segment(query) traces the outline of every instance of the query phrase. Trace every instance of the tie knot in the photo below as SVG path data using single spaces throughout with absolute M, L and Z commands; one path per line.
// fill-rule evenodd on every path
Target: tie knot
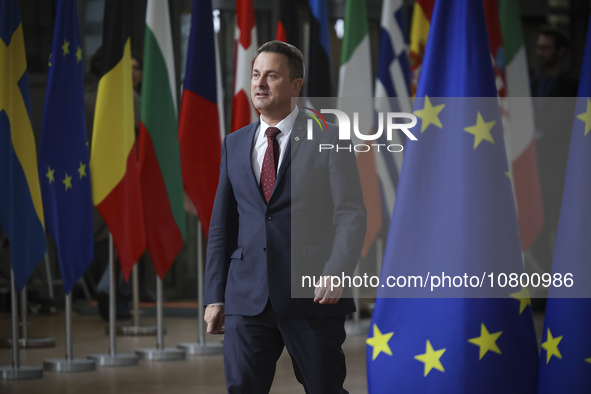
M 276 127 L 268 127 L 265 132 L 266 136 L 269 137 L 274 138 L 280 133 L 280 129 Z

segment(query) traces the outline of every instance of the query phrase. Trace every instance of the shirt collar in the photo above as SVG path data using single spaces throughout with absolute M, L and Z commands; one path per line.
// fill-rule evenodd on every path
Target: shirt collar
M 296 119 L 299 113 L 299 110 L 297 106 L 295 106 L 294 110 L 286 117 L 282 120 L 276 125 L 274 127 L 278 128 L 283 136 L 288 136 L 291 132 Z M 266 123 L 263 119 L 261 114 L 260 119 L 260 131 L 262 135 L 265 135 L 267 128 L 272 127 Z

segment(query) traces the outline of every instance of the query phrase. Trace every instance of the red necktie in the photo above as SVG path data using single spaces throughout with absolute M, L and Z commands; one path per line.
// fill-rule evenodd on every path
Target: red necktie
M 279 156 L 279 145 L 276 137 L 281 131 L 275 127 L 270 127 L 266 129 L 267 142 L 268 144 L 266 149 L 261 170 L 260 183 L 266 202 L 268 203 L 271 197 L 275 185 Z

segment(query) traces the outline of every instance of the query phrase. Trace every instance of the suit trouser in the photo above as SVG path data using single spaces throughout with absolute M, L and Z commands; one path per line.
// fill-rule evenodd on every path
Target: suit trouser
M 255 317 L 228 314 L 225 318 L 224 361 L 226 384 L 228 393 L 265 393 L 269 393 L 273 381 L 277 361 L 285 346 L 290 354 L 296 378 L 304 387 L 307 394 L 317 394 L 348 393 L 342 388 L 346 373 L 345 357 L 341 347 L 346 337 L 344 326 L 345 316 L 313 318 L 298 318 L 286 319 L 277 317 L 269 302 L 264 311 Z

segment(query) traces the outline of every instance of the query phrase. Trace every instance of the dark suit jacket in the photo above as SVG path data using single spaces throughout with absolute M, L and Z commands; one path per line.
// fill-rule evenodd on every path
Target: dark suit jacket
M 284 317 L 306 317 L 335 316 L 353 312 L 355 308 L 352 298 L 343 298 L 335 305 L 322 305 L 313 302 L 313 288 L 309 288 L 308 298 L 291 298 L 291 286 L 301 286 L 301 274 L 351 275 L 359 258 L 365 235 L 366 215 L 354 153 L 334 150 L 319 152 L 319 143 L 338 144 L 338 134 L 335 124 L 323 131 L 314 123 L 314 140 L 307 140 L 306 116 L 301 110 L 293 127 L 270 202 L 266 204 L 260 187 L 252 170 L 251 157 L 256 131 L 260 122 L 253 123 L 227 136 L 223 144 L 219 179 L 210 226 L 205 272 L 205 303 L 225 302 L 225 313 L 253 316 L 262 312 L 269 299 L 277 315 Z

